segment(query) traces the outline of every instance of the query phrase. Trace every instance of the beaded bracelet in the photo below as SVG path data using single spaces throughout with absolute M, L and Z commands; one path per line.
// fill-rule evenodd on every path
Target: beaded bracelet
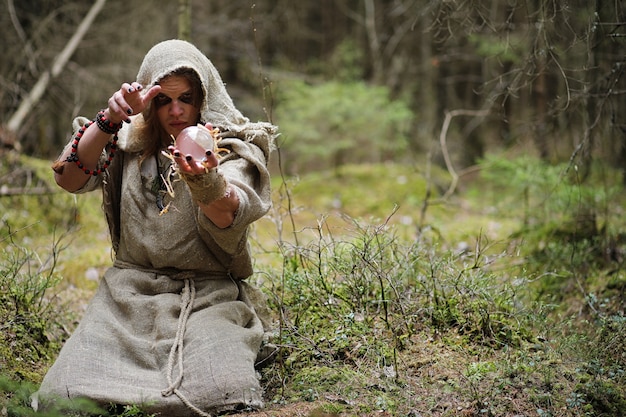
M 116 134 L 120 130 L 122 126 L 122 122 L 116 124 L 107 119 L 105 115 L 104 110 L 100 110 L 97 114 L 96 119 L 97 124 L 100 130 L 101 130 L 105 133 L 110 134 Z
M 71 147 L 72 151 L 65 161 L 70 162 L 74 162 L 86 174 L 96 176 L 102 173 L 110 164 L 114 156 L 117 149 L 118 135 L 119 127 L 114 133 L 113 131 L 114 136 L 110 146 L 110 152 L 107 159 L 101 167 L 97 169 L 91 170 L 85 168 L 78 158 L 77 154 L 77 150 L 79 142 L 87 128 L 95 122 L 91 121 L 86 123 L 79 129 L 74 138 Z M 96 123 L 98 123 L 98 116 L 96 119 Z

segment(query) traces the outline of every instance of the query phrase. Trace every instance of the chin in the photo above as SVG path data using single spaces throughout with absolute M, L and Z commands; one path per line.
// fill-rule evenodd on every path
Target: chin
M 181 133 L 183 129 L 168 129 L 167 132 L 167 134 L 173 136 L 175 138 Z

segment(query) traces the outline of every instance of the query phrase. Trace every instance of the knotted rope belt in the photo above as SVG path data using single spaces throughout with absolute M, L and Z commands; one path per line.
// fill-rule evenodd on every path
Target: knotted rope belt
M 205 417 L 212 417 L 212 414 L 207 413 L 197 407 L 187 399 L 179 389 L 182 383 L 184 375 L 183 361 L 184 339 L 188 320 L 193 308 L 196 296 L 196 291 L 194 279 L 197 275 L 197 273 L 190 271 L 175 272 L 169 277 L 173 280 L 184 282 L 184 286 L 181 292 L 181 297 L 180 310 L 175 338 L 170 351 L 166 368 L 168 387 L 161 391 L 162 396 L 168 397 L 174 394 L 190 409 L 199 415 Z M 159 275 L 167 275 L 167 272 L 163 270 L 154 270 L 138 267 L 125 262 L 116 260 L 113 266 L 124 269 L 134 269 Z M 178 376 L 173 380 L 174 368 L 177 363 L 179 369 Z
M 181 300 L 180 311 L 176 335 L 169 356 L 167 367 L 167 379 L 169 386 L 160 393 L 165 397 L 174 394 L 189 408 L 201 416 L 208 417 L 212 415 L 203 411 L 191 403 L 183 394 L 179 389 L 184 375 L 183 362 L 184 337 L 188 319 L 191 313 L 195 299 L 196 293 L 195 285 L 192 278 L 184 278 L 184 287 L 181 293 Z M 173 371 L 177 360 L 179 371 L 176 380 L 173 380 Z

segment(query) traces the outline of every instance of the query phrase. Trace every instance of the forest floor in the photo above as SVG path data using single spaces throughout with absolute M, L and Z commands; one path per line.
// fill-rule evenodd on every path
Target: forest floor
M 425 205 L 422 197 L 427 193 L 422 174 L 404 167 L 384 166 L 353 167 L 339 177 L 316 174 L 301 178 L 291 191 L 291 212 L 282 195 L 277 195 L 274 210 L 254 227 L 250 239 L 260 273 L 256 282 L 267 294 L 281 331 L 281 352 L 276 361 L 261 371 L 261 381 L 265 391 L 266 409 L 238 414 L 262 417 L 356 417 L 393 416 L 413 417 L 486 416 L 493 417 L 626 416 L 626 358 L 623 354 L 626 331 L 624 316 L 626 273 L 623 269 L 626 240 L 612 239 L 611 258 L 595 263 L 596 246 L 560 241 L 552 246 L 547 236 L 518 235 L 522 222 L 519 203 L 513 196 L 509 207 L 495 208 L 514 191 L 491 190 L 489 184 L 461 183 L 458 195 L 444 203 Z M 0 200 L 0 208 L 11 234 L 0 239 L 6 254 L 13 255 L 10 246 L 40 250 L 59 238 L 53 267 L 62 279 L 52 290 L 63 309 L 53 321 L 63 324 L 42 338 L 47 342 L 65 339 L 77 323 L 101 276 L 112 260 L 98 195 L 68 196 L 56 193 Z M 35 333 L 7 327 L 16 319 L 0 305 L 0 316 L 8 330 L 0 337 L 0 370 L 37 384 L 54 357 L 37 351 Z M 0 274 L 0 297 L 15 289 L 15 280 L 5 282 Z M 538 264 L 528 254 L 533 245 L 541 248 Z M 32 259 L 49 264 L 49 258 L 37 255 Z M 123 417 L 149 417 L 140 413 Z M 24 323 L 25 309 L 18 318 Z M 0 416 L 4 410 L 0 394 Z

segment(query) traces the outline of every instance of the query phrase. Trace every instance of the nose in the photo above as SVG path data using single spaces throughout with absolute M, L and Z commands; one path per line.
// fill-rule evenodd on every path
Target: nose
M 183 108 L 178 100 L 172 100 L 169 111 L 171 115 L 176 116 L 180 116 L 183 112 Z

